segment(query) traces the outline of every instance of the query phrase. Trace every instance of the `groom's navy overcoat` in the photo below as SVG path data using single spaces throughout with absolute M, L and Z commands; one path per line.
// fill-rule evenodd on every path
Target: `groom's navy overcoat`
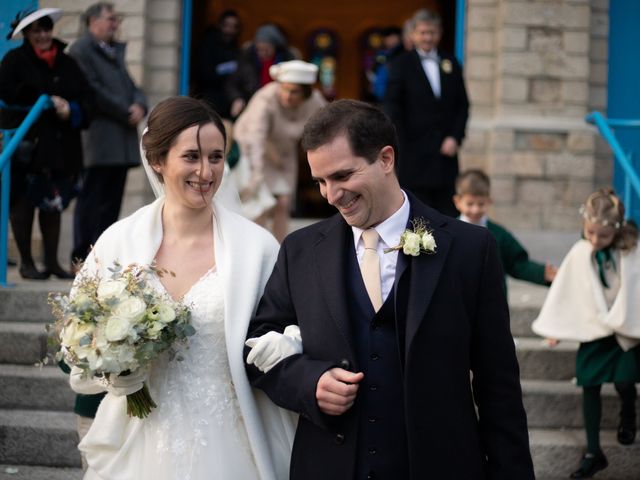
M 396 406 L 404 421 L 397 444 L 403 452 L 392 452 L 393 458 L 407 463 L 398 468 L 405 478 L 448 480 L 525 480 L 534 479 L 517 364 L 495 241 L 487 230 L 442 215 L 410 196 L 411 218 L 421 217 L 428 221 L 438 246 L 434 254 L 409 257 L 399 252 L 395 286 L 385 305 L 395 322 L 394 331 L 399 359 L 387 384 L 398 386 L 401 405 Z M 342 416 L 327 416 L 318 409 L 315 395 L 318 379 L 327 369 L 338 366 L 357 372 L 364 370 L 361 342 L 361 319 L 352 318 L 356 312 L 351 264 L 354 260 L 352 231 L 340 214 L 289 235 L 283 243 L 275 267 L 249 329 L 248 337 L 257 337 L 271 330 L 281 331 L 289 324 L 299 324 L 305 353 L 284 359 L 265 375 L 252 366 L 247 368 L 253 385 L 265 391 L 276 404 L 301 414 L 291 459 L 291 479 L 352 480 L 363 472 L 362 455 L 388 455 L 362 443 L 363 417 L 370 405 L 359 400 L 373 396 L 360 393 L 354 407 Z M 365 379 L 360 388 L 372 387 Z M 399 420 L 392 411 L 388 417 Z

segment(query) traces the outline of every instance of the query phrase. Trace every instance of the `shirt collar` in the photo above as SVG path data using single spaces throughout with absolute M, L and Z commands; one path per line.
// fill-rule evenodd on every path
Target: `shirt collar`
M 416 47 L 416 51 L 421 59 L 432 59 L 436 61 L 439 61 L 439 56 L 438 52 L 436 48 L 434 48 L 428 52 L 425 51 Z
M 410 206 L 406 193 L 402 191 L 404 199 L 400 208 L 388 218 L 373 228 L 378 232 L 381 239 L 388 248 L 399 244 L 401 235 L 406 228 L 409 220 Z M 360 228 L 351 226 L 356 249 L 357 249 L 362 233 L 364 230 Z
M 476 223 L 472 222 L 468 217 L 462 214 L 458 218 L 462 221 L 480 226 L 487 227 L 488 217 L 489 216 L 485 215 Z

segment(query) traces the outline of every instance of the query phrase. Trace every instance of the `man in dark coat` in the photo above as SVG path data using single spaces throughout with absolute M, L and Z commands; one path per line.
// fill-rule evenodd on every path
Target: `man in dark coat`
M 119 21 L 112 3 L 100 2 L 89 7 L 84 14 L 87 30 L 70 48 L 69 52 L 76 60 L 85 73 L 95 97 L 96 107 L 90 128 L 83 135 L 85 169 L 82 189 L 76 205 L 74 220 L 74 245 L 71 260 L 84 260 L 89 250 L 103 231 L 118 219 L 125 187 L 128 168 L 140 165 L 140 159 L 137 127 L 147 113 L 146 99 L 142 91 L 135 85 L 126 68 L 125 61 L 125 44 L 114 40 Z
M 241 29 L 240 18 L 234 10 L 225 10 L 220 16 L 217 26 L 207 30 L 198 51 L 198 60 L 196 67 L 198 88 L 204 99 L 210 103 L 223 118 L 230 118 L 230 101 L 226 91 L 226 84 L 233 73 L 237 70 L 240 51 L 238 41 Z
M 396 126 L 400 142 L 399 180 L 403 188 L 411 189 L 421 201 L 447 215 L 458 216 L 452 201 L 455 179 L 458 173 L 458 162 L 457 153 L 464 137 L 469 105 L 461 69 L 454 57 L 439 52 L 437 48 L 441 35 L 441 22 L 438 16 L 426 10 L 419 10 L 410 21 L 411 37 L 415 48 L 394 59 L 389 66 L 389 76 L 384 107 Z
M 400 188 L 395 171 L 396 135 L 391 121 L 377 108 L 352 100 L 339 100 L 323 108 L 308 121 L 302 139 L 312 173 L 329 203 L 337 208 L 340 214 L 289 235 L 283 242 L 277 262 L 248 331 L 252 346 L 275 337 L 289 325 L 299 326 L 304 352 L 282 357 L 271 369 L 257 364 L 246 367 L 253 385 L 265 391 L 276 404 L 300 414 L 291 460 L 291 479 L 374 479 L 528 480 L 534 478 L 517 364 L 495 241 L 487 230 L 444 216 Z M 421 232 L 418 244 L 404 229 Z

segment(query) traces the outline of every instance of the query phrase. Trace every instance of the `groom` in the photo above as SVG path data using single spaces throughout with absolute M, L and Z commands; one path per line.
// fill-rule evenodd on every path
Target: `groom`
M 323 108 L 308 121 L 302 139 L 312 173 L 324 198 L 341 213 L 290 235 L 282 245 L 279 257 L 247 335 L 256 338 L 270 331 L 282 332 L 287 325 L 299 324 L 304 352 L 287 357 L 264 374 L 251 365 L 247 367 L 252 384 L 265 391 L 276 404 L 300 414 L 291 461 L 291 479 L 435 479 L 470 480 L 493 479 L 534 479 L 517 365 L 495 242 L 486 230 L 446 217 L 419 202 L 413 195 L 400 189 L 396 174 L 396 133 L 390 121 L 379 109 L 358 101 L 339 100 Z M 399 245 L 402 232 L 420 218 L 435 238 L 435 250 L 411 256 L 398 249 L 388 253 L 384 250 Z

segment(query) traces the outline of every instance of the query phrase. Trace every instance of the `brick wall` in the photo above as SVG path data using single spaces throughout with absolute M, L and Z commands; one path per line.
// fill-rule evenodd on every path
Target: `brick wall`
M 494 204 L 492 214 L 497 220 L 517 229 L 577 229 L 579 224 L 577 209 L 596 185 L 609 182 L 611 175 L 611 157 L 594 129 L 583 122 L 584 115 L 593 109 L 604 109 L 606 104 L 608 1 L 568 0 L 469 0 L 467 13 L 466 76 L 472 107 L 469 135 L 461 154 L 462 168 L 482 167 L 492 176 Z

